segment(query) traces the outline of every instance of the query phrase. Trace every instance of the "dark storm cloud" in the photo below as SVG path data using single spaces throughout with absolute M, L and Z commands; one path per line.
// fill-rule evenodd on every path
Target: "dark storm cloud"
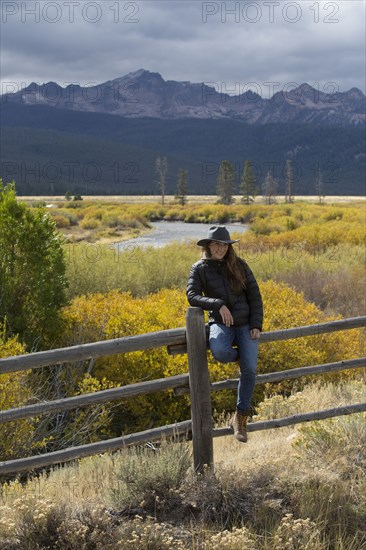
M 44 0 L 39 2 L 3 1 L 1 5 L 1 79 L 3 84 L 26 85 L 33 81 L 40 82 L 56 81 L 60 83 L 77 82 L 81 84 L 110 80 L 142 68 L 159 72 L 167 79 L 211 82 L 224 89 L 235 91 L 251 82 L 256 83 L 265 96 L 276 83 L 278 89 L 289 83 L 319 83 L 320 89 L 333 81 L 342 92 L 356 85 L 364 91 L 365 73 L 365 5 L 362 1 L 343 0 L 336 2 L 309 2 L 305 0 L 294 2 L 206 2 L 183 0 L 170 2 L 150 0 L 140 1 L 107 0 L 91 1 Z

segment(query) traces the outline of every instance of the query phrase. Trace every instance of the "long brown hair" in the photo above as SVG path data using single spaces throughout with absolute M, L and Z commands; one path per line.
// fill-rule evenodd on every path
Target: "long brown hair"
M 228 281 L 230 286 L 234 292 L 238 293 L 246 288 L 245 273 L 243 267 L 243 262 L 236 253 L 231 243 L 230 245 L 229 243 L 227 252 L 223 259 L 224 265 L 226 266 L 227 274 Z M 204 251 L 204 256 L 207 258 L 211 258 L 211 253 L 208 244 L 203 247 Z

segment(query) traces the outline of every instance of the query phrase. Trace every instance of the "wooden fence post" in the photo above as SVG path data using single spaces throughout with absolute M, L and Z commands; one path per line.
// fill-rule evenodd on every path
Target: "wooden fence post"
M 202 472 L 205 465 L 213 470 L 213 429 L 210 380 L 208 368 L 206 342 L 206 331 L 203 310 L 198 307 L 188 307 L 186 314 L 186 332 L 190 387 L 193 448 L 194 467 L 196 472 Z

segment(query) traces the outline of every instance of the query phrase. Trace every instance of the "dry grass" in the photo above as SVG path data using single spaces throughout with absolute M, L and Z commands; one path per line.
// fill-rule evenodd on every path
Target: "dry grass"
M 100 235 L 94 229 L 84 229 L 78 225 L 77 227 L 67 228 L 63 228 L 62 232 L 68 243 L 94 243 L 99 245 L 108 244 L 113 244 L 141 236 L 149 231 L 149 229 L 142 230 L 142 229 L 137 230 L 134 228 L 120 230 L 116 229 L 107 231 Z
M 0 550 L 41 550 L 49 547 L 92 550 L 122 549 L 153 550 L 175 549 L 215 550 L 360 550 L 366 547 L 366 434 L 365 415 L 360 414 L 306 425 L 252 433 L 246 445 L 239 444 L 233 437 L 215 438 L 214 443 L 215 475 L 194 476 L 185 460 L 191 451 L 191 443 L 161 446 L 158 451 L 143 448 L 84 459 L 25 480 L 2 484 L 0 499 Z M 277 395 L 268 398 L 258 407 L 256 420 L 305 412 L 365 400 L 364 378 L 347 384 L 321 386 L 313 384 L 287 398 Z M 131 197 L 131 202 L 147 202 L 147 197 Z M 116 201 L 116 197 L 92 197 L 91 199 Z M 337 197 L 341 201 L 350 202 L 350 197 Z M 42 197 L 47 201 L 56 202 L 55 197 Z M 126 197 L 117 197 L 122 202 L 127 202 Z M 151 202 L 157 202 L 158 197 L 151 197 Z
M 270 206 L 264 204 L 263 197 L 258 197 L 254 205 L 243 205 L 237 196 L 233 205 L 229 206 L 218 204 L 215 196 L 190 196 L 188 203 L 184 206 L 178 205 L 173 196 L 168 197 L 163 207 L 156 196 L 118 196 L 102 196 L 86 197 L 81 201 L 67 201 L 62 197 L 51 197 L 21 197 L 32 207 L 46 206 L 56 225 L 69 242 L 91 242 L 104 243 L 119 242 L 141 235 L 149 229 L 149 221 L 159 220 L 207 223 L 220 223 L 239 222 L 249 224 L 250 229 L 242 242 L 252 247 L 258 239 L 266 239 L 271 246 L 286 246 L 308 242 L 306 250 L 330 244 L 337 244 L 340 240 L 354 244 L 362 242 L 364 215 L 364 201 L 359 197 L 328 197 L 327 204 L 318 205 L 315 197 L 298 198 L 295 205 L 285 205 L 283 197 L 279 198 L 278 203 Z M 341 219 L 345 233 L 339 234 Z M 343 237 L 349 233 L 349 239 Z M 258 240 L 257 245 L 262 246 Z
M 0 524 L 0 550 L 47 549 L 52 541 L 52 548 L 88 549 L 136 548 L 140 550 L 242 550 L 360 550 L 366 546 L 366 468 L 365 455 L 366 437 L 365 414 L 351 416 L 290 428 L 252 433 L 246 445 L 240 444 L 232 436 L 214 439 L 215 475 L 194 476 L 189 466 L 190 443 L 162 444 L 157 451 L 148 448 L 126 449 L 118 453 L 84 459 L 73 465 L 58 468 L 34 478 L 23 484 L 17 481 L 2 486 Z M 358 380 L 341 385 L 308 385 L 302 392 L 282 400 L 283 410 L 277 396 L 267 398 L 258 409 L 258 418 L 269 416 L 275 407 L 278 415 L 322 408 L 334 400 L 351 403 L 365 399 L 364 380 Z
M 157 195 L 146 195 L 142 196 L 128 195 L 94 195 L 90 196 L 82 196 L 85 201 L 99 201 L 115 203 L 124 203 L 141 204 L 146 203 L 157 204 L 161 204 L 161 197 Z M 19 200 L 23 200 L 29 203 L 33 203 L 46 202 L 47 204 L 65 202 L 65 196 L 18 196 Z M 336 203 L 364 202 L 363 196 L 327 196 L 322 198 L 322 202 L 327 204 Z M 217 195 L 187 195 L 187 202 L 191 204 L 215 204 L 217 201 Z M 318 203 L 320 199 L 316 196 L 295 196 L 295 202 L 303 201 L 310 203 Z M 172 195 L 165 195 L 165 204 L 171 204 L 176 203 L 176 198 Z M 258 195 L 255 199 L 254 204 L 265 204 L 265 197 Z M 277 203 L 285 203 L 285 196 L 277 196 Z M 235 202 L 240 204 L 241 196 L 233 196 Z
M 255 469 L 264 456 L 270 462 L 279 460 L 284 462 L 291 456 L 292 450 L 292 440 L 297 434 L 296 428 L 291 427 L 287 427 L 280 430 L 270 430 L 249 435 L 248 443 L 245 445 L 239 443 L 231 436 L 227 436 L 214 439 L 214 450 L 215 464 L 220 466 L 233 467 L 240 470 L 244 468 L 251 471 L 254 466 Z

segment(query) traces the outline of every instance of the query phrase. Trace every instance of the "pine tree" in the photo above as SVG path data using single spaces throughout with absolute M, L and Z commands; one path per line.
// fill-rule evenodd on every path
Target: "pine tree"
M 187 170 L 181 169 L 179 169 L 178 178 L 176 198 L 178 200 L 179 204 L 184 205 L 187 203 Z
M 246 160 L 242 174 L 240 187 L 240 191 L 242 195 L 242 203 L 249 204 L 254 201 L 254 199 L 258 192 L 258 190 L 255 184 L 255 179 L 251 163 L 249 160 Z
M 165 157 L 158 157 L 156 160 L 156 170 L 159 176 L 159 189 L 160 187 L 162 205 L 164 205 L 165 201 L 166 183 L 166 178 L 168 169 L 167 158 Z
M 276 200 L 277 190 L 277 186 L 278 186 L 277 182 L 269 170 L 265 179 L 263 187 L 263 194 L 266 198 L 268 204 L 273 204 Z
M 318 201 L 320 205 L 325 196 L 324 191 L 324 185 L 322 175 L 319 169 L 318 172 L 315 182 L 315 190 L 318 196 Z
M 232 204 L 233 200 L 233 195 L 235 184 L 235 169 L 233 165 L 228 160 L 223 160 L 220 165 L 219 172 L 217 180 L 217 194 L 219 198 L 219 203 L 227 205 Z
M 292 161 L 288 159 L 286 163 L 286 185 L 285 202 L 288 203 L 292 203 L 294 202 L 293 193 L 293 178 Z

